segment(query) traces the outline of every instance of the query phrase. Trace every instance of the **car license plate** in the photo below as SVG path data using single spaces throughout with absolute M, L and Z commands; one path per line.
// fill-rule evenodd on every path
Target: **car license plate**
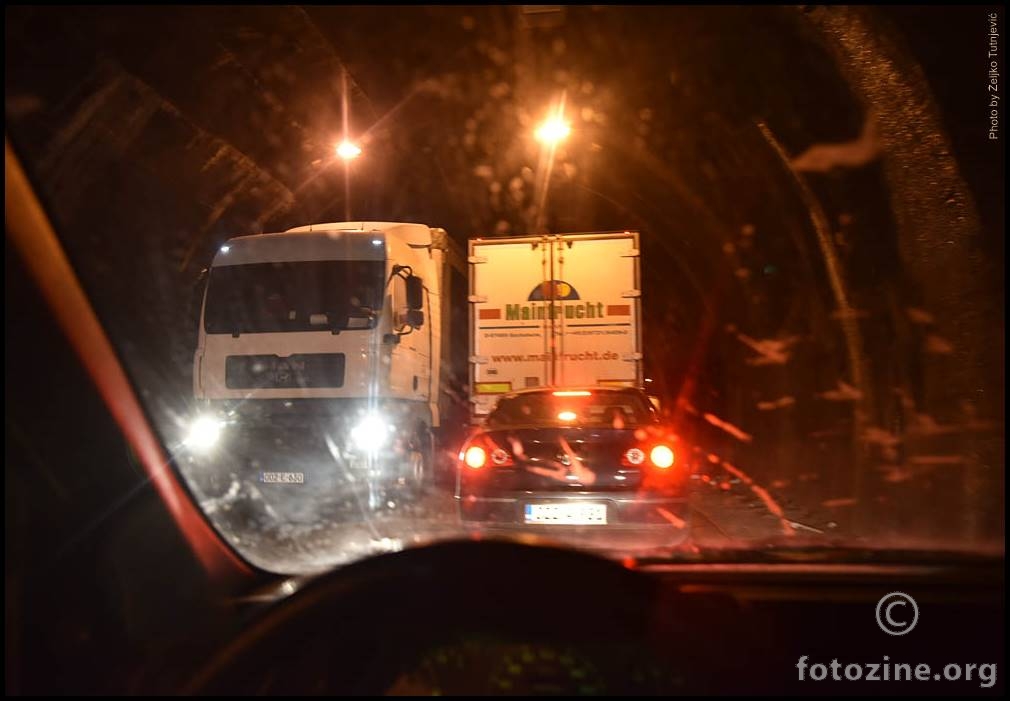
M 274 484 L 304 484 L 304 473 L 300 472 L 262 472 L 260 481 L 263 483 Z
M 532 524 L 592 525 L 602 525 L 607 523 L 607 509 L 605 503 L 557 503 L 553 504 L 525 504 L 525 522 Z

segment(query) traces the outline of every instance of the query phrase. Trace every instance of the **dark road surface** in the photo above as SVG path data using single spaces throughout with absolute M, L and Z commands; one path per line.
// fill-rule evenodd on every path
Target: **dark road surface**
M 768 489 L 732 462 L 707 462 L 691 479 L 689 515 L 685 520 L 667 513 L 668 525 L 640 534 L 616 533 L 607 527 L 553 530 L 546 526 L 535 531 L 521 527 L 481 530 L 463 527 L 458 520 L 452 487 L 446 478 L 418 493 L 401 487 L 386 490 L 373 508 L 369 506 L 369 490 L 363 482 L 346 480 L 328 493 L 308 492 L 309 484 L 261 484 L 249 478 L 236 478 L 217 496 L 200 499 L 207 516 L 256 564 L 291 574 L 318 572 L 369 555 L 443 539 L 527 535 L 592 550 L 619 558 L 734 546 L 744 542 L 760 542 L 794 536 L 837 535 L 841 529 L 830 508 L 815 513 L 794 504 L 783 490 Z

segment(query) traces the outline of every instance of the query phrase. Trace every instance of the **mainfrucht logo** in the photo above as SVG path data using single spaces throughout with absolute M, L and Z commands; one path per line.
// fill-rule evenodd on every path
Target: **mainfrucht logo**
M 527 301 L 532 304 L 505 304 L 505 321 L 529 321 L 551 319 L 603 319 L 610 316 L 631 316 L 631 305 L 606 305 L 602 302 L 584 301 L 571 283 L 560 280 L 553 280 L 540 283 L 528 294 Z M 481 309 L 479 315 L 479 319 L 501 319 L 501 309 Z M 556 304 L 548 304 L 553 299 Z
M 556 280 L 542 282 L 533 289 L 528 296 L 528 301 L 548 301 L 552 299 L 559 301 L 570 300 L 580 300 L 581 298 L 576 290 L 571 284 L 564 281 Z

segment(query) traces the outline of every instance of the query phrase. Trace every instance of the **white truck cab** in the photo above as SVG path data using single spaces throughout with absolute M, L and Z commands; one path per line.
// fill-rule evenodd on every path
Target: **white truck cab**
M 221 246 L 210 267 L 202 306 L 193 377 L 195 398 L 203 405 L 202 421 L 219 427 L 222 435 L 244 429 L 251 438 L 288 427 L 295 433 L 319 426 L 343 454 L 376 453 L 394 449 L 430 453 L 430 430 L 439 426 L 440 366 L 443 353 L 444 307 L 451 243 L 444 231 L 421 224 L 365 221 L 318 224 L 277 233 L 236 237 Z

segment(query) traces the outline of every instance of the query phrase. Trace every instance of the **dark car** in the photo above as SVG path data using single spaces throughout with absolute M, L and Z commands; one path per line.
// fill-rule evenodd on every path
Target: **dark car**
M 660 526 L 673 539 L 681 539 L 687 528 L 686 491 L 690 469 L 674 433 L 662 424 L 647 395 L 637 388 L 588 387 L 584 388 L 541 388 L 505 394 L 487 419 L 486 424 L 467 439 L 458 456 L 456 496 L 462 521 L 493 525 L 522 525 L 537 528 L 579 527 L 583 528 Z

